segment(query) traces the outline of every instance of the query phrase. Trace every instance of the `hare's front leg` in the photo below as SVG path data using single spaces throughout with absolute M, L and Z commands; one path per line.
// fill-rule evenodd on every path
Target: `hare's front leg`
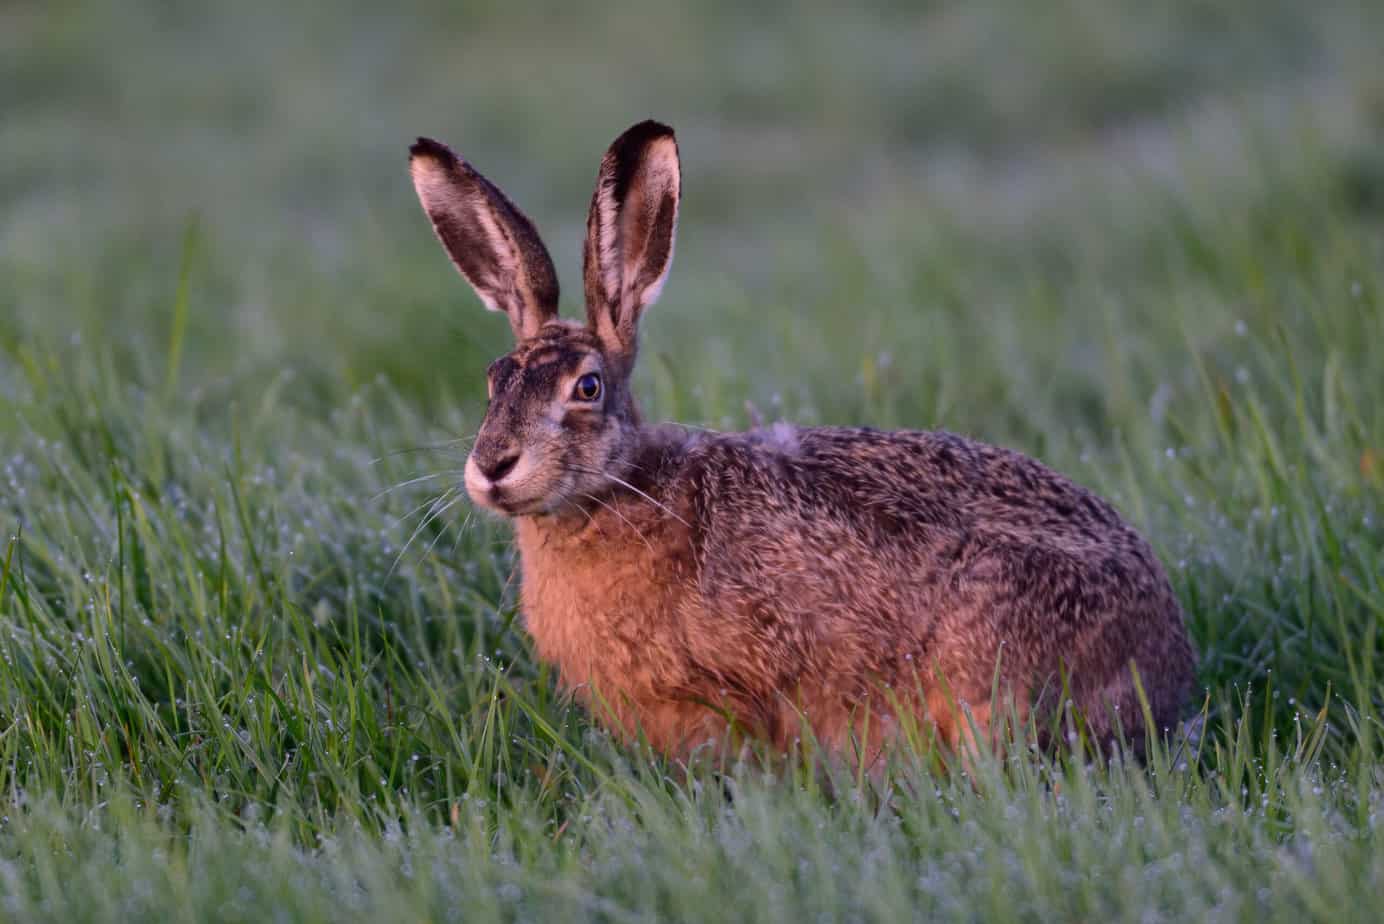
M 602 697 L 587 696 L 588 706 L 598 721 L 628 743 L 647 741 L 656 751 L 686 759 L 709 755 L 718 756 L 730 754 L 734 749 L 731 744 L 733 728 L 726 712 L 709 705 L 684 699 L 645 697 L 637 699 L 623 697 L 621 702 L 614 703 Z

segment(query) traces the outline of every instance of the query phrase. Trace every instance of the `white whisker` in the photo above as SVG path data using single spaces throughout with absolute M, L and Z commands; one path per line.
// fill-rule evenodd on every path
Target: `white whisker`
M 650 541 L 642 534 L 634 523 L 627 518 L 617 509 L 594 495 L 583 493 L 584 496 L 595 502 L 611 512 L 629 526 L 644 542 L 651 552 L 654 552 L 654 547 Z
M 686 527 L 691 528 L 689 523 L 664 504 L 622 478 L 603 471 L 576 466 L 567 466 L 569 469 L 606 478 L 610 481 L 626 488 L 642 497 L 674 519 Z
M 595 524 L 596 521 L 589 511 L 569 498 L 565 498 L 563 502 L 577 510 L 585 516 L 589 524 Z M 598 531 L 599 529 L 599 524 L 596 524 Z
M 607 478 L 623 486 L 644 498 L 686 527 L 690 529 L 690 524 L 661 502 L 623 479 L 608 473 L 602 473 Z
M 455 496 L 459 493 L 459 488 L 453 487 L 446 492 L 434 502 L 428 513 L 413 532 L 402 548 L 386 575 L 386 581 L 390 578 L 406 553 L 419 534 L 444 510 L 453 505 Z
M 421 557 L 425 560 L 440 540 L 446 533 L 451 525 L 444 523 L 443 527 L 434 539 L 424 551 Z M 437 517 L 440 517 L 457 504 L 465 500 L 465 495 L 461 494 L 450 502 L 438 512 Z M 467 520 L 469 522 L 469 513 Z
M 370 465 L 376 465 L 388 459 L 405 454 L 423 452 L 441 452 L 464 442 L 473 442 L 476 436 L 459 438 L 430 445 L 403 448 L 391 451 L 371 460 Z
M 372 502 L 394 491 L 426 481 L 451 475 L 452 476 L 465 473 L 463 469 L 451 469 L 420 476 L 391 486 L 380 491 L 370 498 Z
M 395 519 L 390 528 L 395 528 L 401 525 L 413 516 L 437 503 L 453 491 L 456 487 L 452 487 L 438 495 L 432 497 L 420 504 L 401 516 Z
M 473 506 L 468 512 L 453 544 L 450 554 L 453 556 L 456 554 L 460 542 L 464 536 L 468 527 L 472 520 L 476 510 Z

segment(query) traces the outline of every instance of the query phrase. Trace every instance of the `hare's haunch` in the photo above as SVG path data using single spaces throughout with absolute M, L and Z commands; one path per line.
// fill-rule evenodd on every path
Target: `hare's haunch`
M 1046 722 L 1067 697 L 1098 741 L 1144 742 L 1140 683 L 1159 733 L 1173 724 L 1193 682 L 1194 656 L 1173 591 L 1149 545 L 1102 499 L 1028 457 L 947 433 L 792 427 L 783 423 L 737 435 L 642 423 L 630 385 L 641 313 L 655 300 L 670 268 L 680 197 L 679 153 L 671 128 L 646 121 L 621 134 L 603 158 L 590 208 L 584 252 L 585 324 L 558 319 L 558 277 L 532 223 L 502 192 L 442 144 L 422 138 L 410 149 L 416 191 L 445 250 L 488 308 L 507 314 L 518 346 L 488 367 L 489 406 L 466 465 L 465 485 L 474 503 L 514 519 L 521 562 L 523 615 L 540 657 L 556 665 L 563 683 L 624 737 L 642 734 L 663 751 L 682 755 L 707 742 L 724 743 L 731 727 L 787 747 L 807 723 L 820 743 L 834 750 L 878 755 L 905 721 L 926 724 L 955 746 L 1005 712 Z

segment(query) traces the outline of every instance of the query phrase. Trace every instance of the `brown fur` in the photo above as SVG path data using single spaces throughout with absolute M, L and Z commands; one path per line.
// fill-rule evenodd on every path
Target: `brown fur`
M 1108 503 L 1030 458 L 947 433 L 774 426 L 732 435 L 641 423 L 629 386 L 638 316 L 657 293 L 670 263 L 679 183 L 671 129 L 644 122 L 616 141 L 601 166 L 586 245 L 588 326 L 557 320 L 528 302 L 508 310 L 515 325 L 542 314 L 547 319 L 490 369 L 492 400 L 468 462 L 467 486 L 475 502 L 514 517 L 523 578 L 522 610 L 540 658 L 557 666 L 562 682 L 626 738 L 639 734 L 673 755 L 724 742 L 730 726 L 788 749 L 806 724 L 828 750 L 873 761 L 906 721 L 921 720 L 954 746 L 989 732 L 997 712 L 1044 721 L 1058 711 L 1063 685 L 1097 741 L 1111 743 L 1120 731 L 1138 746 L 1146 729 L 1130 666 L 1135 666 L 1159 731 L 1172 725 L 1192 686 L 1195 659 L 1172 588 L 1149 546 Z M 602 377 L 600 401 L 579 401 L 572 384 L 590 373 Z M 547 261 L 541 246 L 518 249 L 525 261 Z M 551 267 L 524 266 L 523 278 L 546 279 Z M 482 241 L 457 264 L 488 250 Z

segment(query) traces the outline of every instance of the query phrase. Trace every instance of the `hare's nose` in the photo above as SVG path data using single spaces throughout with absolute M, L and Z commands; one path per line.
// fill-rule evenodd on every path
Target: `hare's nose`
M 488 480 L 494 483 L 501 481 L 509 472 L 513 470 L 520 457 L 519 452 L 514 452 L 495 459 L 478 462 L 478 467 Z

